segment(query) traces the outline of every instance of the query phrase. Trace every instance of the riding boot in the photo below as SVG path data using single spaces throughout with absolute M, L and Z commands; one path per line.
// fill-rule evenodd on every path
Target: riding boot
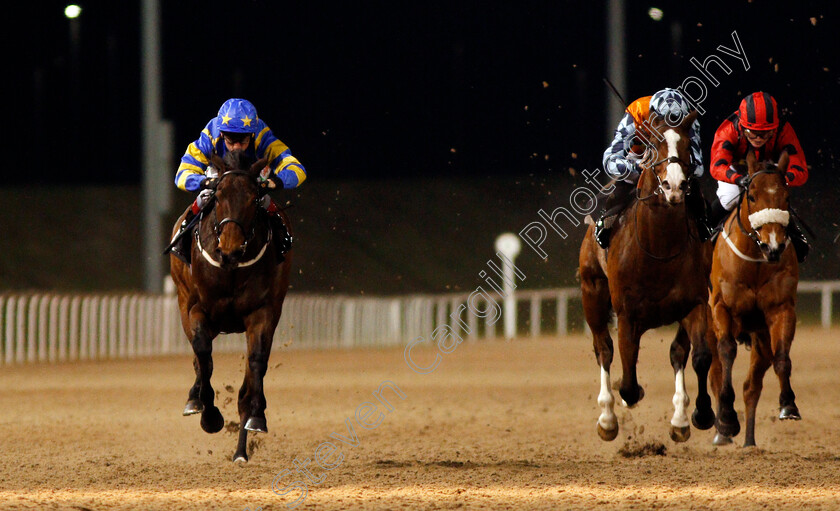
M 689 214 L 694 218 L 698 230 L 698 234 L 701 242 L 705 242 L 712 238 L 715 233 L 714 227 L 710 225 L 706 214 L 707 206 L 700 189 L 699 182 L 697 179 L 689 179 L 689 185 L 688 192 L 686 196 L 686 206 Z
M 793 219 L 792 218 L 787 227 L 787 234 L 793 245 L 796 253 L 798 262 L 803 263 L 806 259 L 810 249 L 810 244 Z
M 625 208 L 632 198 L 631 192 L 635 189 L 635 185 L 624 181 L 618 181 L 612 194 L 608 197 L 606 201 L 600 217 L 595 224 L 594 236 L 597 242 L 603 249 L 607 249 L 609 245 L 613 227 L 620 214 Z
M 191 264 L 191 258 L 192 238 L 191 233 L 185 232 L 190 221 L 195 217 L 192 205 L 187 211 L 186 215 L 180 226 L 179 230 L 176 236 L 180 236 L 176 244 L 171 247 L 170 252 L 187 264 Z
M 272 230 L 273 242 L 278 264 L 282 263 L 285 259 L 285 254 L 291 249 L 293 240 L 284 222 L 279 210 L 273 200 L 271 200 L 266 210 Z
M 720 229 L 721 224 L 727 217 L 730 213 L 722 205 L 719 198 L 716 197 L 710 205 L 709 210 L 708 219 L 707 221 L 709 226 L 716 232 Z

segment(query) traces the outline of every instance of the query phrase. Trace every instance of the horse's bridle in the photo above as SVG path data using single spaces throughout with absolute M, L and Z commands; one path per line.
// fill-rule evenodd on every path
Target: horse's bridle
M 760 250 L 761 245 L 761 241 L 756 231 L 751 225 L 749 231 L 742 223 L 740 211 L 744 198 L 749 196 L 749 190 L 755 176 L 761 174 L 777 174 L 779 173 L 778 169 L 771 169 L 759 170 L 748 176 L 744 187 L 744 191 L 739 196 L 737 207 L 738 212 L 736 215 L 738 225 L 743 233 L 753 241 Z M 748 199 L 746 205 L 748 217 L 751 213 Z
M 220 221 L 216 221 L 213 227 L 217 243 L 220 243 L 220 238 L 223 226 L 228 223 L 231 223 L 239 227 L 244 236 L 244 241 L 240 249 L 244 252 L 247 248 L 249 242 L 253 240 L 255 236 L 255 226 L 251 227 L 249 232 L 241 221 L 230 217 L 226 217 Z M 231 170 L 223 173 L 219 178 L 216 184 L 216 188 L 225 177 L 232 175 L 240 175 L 249 177 L 252 177 L 250 173 L 242 170 Z M 260 195 L 255 200 L 255 206 L 259 207 Z
M 636 190 L 636 198 L 640 201 L 645 201 L 657 195 L 664 193 L 665 191 L 662 185 L 662 181 L 655 169 L 662 163 L 676 163 L 681 165 L 686 171 L 691 165 L 676 156 L 671 156 L 662 159 L 648 166 L 643 167 L 649 169 L 657 180 L 658 186 L 652 193 L 644 197 L 640 197 L 638 187 Z

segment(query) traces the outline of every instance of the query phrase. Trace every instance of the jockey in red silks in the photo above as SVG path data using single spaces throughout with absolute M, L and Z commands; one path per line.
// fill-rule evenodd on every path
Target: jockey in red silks
M 793 187 L 804 185 L 808 178 L 808 169 L 803 151 L 792 126 L 780 118 L 777 103 L 771 95 L 765 92 L 756 92 L 742 99 L 738 110 L 729 116 L 716 131 L 711 152 L 711 174 L 718 181 L 717 198 L 711 205 L 710 218 L 713 226 L 719 224 L 735 206 L 742 191 L 741 185 L 745 182 L 746 170 L 737 168 L 735 164 L 746 156 L 748 150 L 756 152 L 757 161 L 778 161 L 782 152 L 788 152 L 789 162 L 786 174 L 787 185 Z M 795 248 L 799 262 L 804 262 L 810 248 L 807 241 L 792 217 L 787 227 L 788 236 Z
M 306 178 L 305 168 L 291 153 L 288 147 L 275 136 L 263 120 L 259 118 L 253 104 L 244 99 L 231 98 L 222 105 L 217 116 L 210 120 L 202 131 L 198 139 L 191 143 L 183 156 L 175 177 L 175 184 L 180 190 L 200 193 L 188 210 L 178 234 L 182 233 L 213 192 L 208 187 L 215 183 L 214 179 L 219 177 L 216 169 L 209 165 L 210 158 L 213 152 L 223 157 L 228 151 L 241 150 L 250 156 L 253 162 L 266 157 L 268 176 L 262 176 L 274 183 L 272 187 L 290 189 L 299 186 Z M 279 260 L 284 260 L 283 255 L 291 249 L 292 239 L 280 216 L 278 207 L 267 193 L 261 201 L 262 207 L 269 213 Z M 190 258 L 191 236 L 185 233 L 171 250 L 175 255 L 189 264 Z
M 665 88 L 650 96 L 640 98 L 631 103 L 626 109 L 624 115 L 615 131 L 614 139 L 603 155 L 604 170 L 614 181 L 615 189 L 606 201 L 600 217 L 596 222 L 594 235 L 599 245 L 606 249 L 609 244 L 612 228 L 620 213 L 629 203 L 641 173 L 641 166 L 651 144 L 652 133 L 649 118 L 653 115 L 668 119 L 680 119 L 690 113 L 691 107 L 677 89 Z M 691 157 L 691 166 L 689 170 L 693 175 L 688 178 L 688 192 L 686 196 L 686 206 L 690 215 L 695 219 L 702 242 L 708 240 L 713 234 L 706 222 L 705 205 L 697 178 L 701 177 L 704 171 L 700 141 L 700 124 L 696 119 L 689 130 Z

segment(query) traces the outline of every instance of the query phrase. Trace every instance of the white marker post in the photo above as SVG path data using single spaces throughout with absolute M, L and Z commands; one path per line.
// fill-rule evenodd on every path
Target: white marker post
M 511 262 L 502 261 L 504 276 L 503 288 L 504 292 L 503 310 L 504 318 L 504 335 L 506 339 L 511 340 L 516 336 L 516 302 L 514 296 L 514 281 L 515 277 L 513 264 L 521 249 L 521 243 L 519 237 L 512 233 L 503 233 L 496 238 L 495 245 L 495 249 L 507 258 Z

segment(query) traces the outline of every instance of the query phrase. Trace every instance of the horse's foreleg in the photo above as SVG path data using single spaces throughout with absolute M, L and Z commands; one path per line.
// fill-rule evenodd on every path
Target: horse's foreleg
M 692 365 L 698 380 L 698 393 L 695 404 L 695 409 L 692 415 L 692 424 L 697 428 L 703 430 L 710 429 L 714 424 L 715 417 L 707 387 L 707 381 L 714 354 L 710 348 L 709 344 L 714 338 L 711 320 L 710 308 L 704 303 L 697 306 L 682 323 L 690 339 L 691 347 Z
M 608 327 L 611 311 L 610 298 L 607 279 L 603 278 L 582 278 L 582 298 L 585 317 L 593 336 L 593 345 L 596 356 L 596 360 L 600 368 L 600 389 L 597 400 L 601 412 L 596 425 L 599 436 L 604 440 L 609 441 L 615 439 L 618 433 L 618 424 L 614 409 L 615 400 L 612 393 L 610 378 L 610 371 L 614 350 Z
M 191 313 L 191 319 L 195 325 L 192 345 L 198 370 L 197 379 L 201 381 L 198 396 L 203 409 L 201 413 L 201 428 L 208 433 L 215 433 L 221 430 L 224 425 L 224 419 L 218 408 L 214 405 L 215 393 L 210 383 L 213 370 L 212 349 L 212 342 L 215 335 L 205 325 L 203 313 Z
M 644 396 L 644 390 L 638 383 L 636 369 L 638 359 L 639 345 L 642 332 L 637 331 L 628 318 L 619 314 L 618 323 L 619 351 L 622 363 L 622 377 L 619 389 L 619 393 L 622 398 L 624 406 L 631 408 L 637 404 Z
M 740 425 L 734 407 L 735 392 L 732 383 L 732 369 L 737 353 L 737 345 L 732 334 L 732 319 L 726 307 L 721 303 L 716 303 L 712 310 L 718 342 L 717 347 L 721 365 L 721 382 L 718 397 L 718 411 L 715 425 L 719 434 L 715 439 L 715 444 L 722 444 L 731 443 L 727 440 L 740 433 Z
M 752 346 L 750 364 L 747 377 L 743 387 L 745 407 L 745 438 L 744 447 L 756 446 L 754 433 L 755 429 L 756 408 L 763 388 L 763 379 L 767 370 L 772 363 L 772 355 L 769 338 L 766 332 L 758 333 Z
M 801 416 L 795 403 L 795 395 L 791 386 L 790 379 L 792 366 L 789 354 L 794 336 L 796 319 L 795 312 L 792 306 L 784 306 L 766 315 L 772 344 L 773 360 L 773 366 L 780 383 L 780 394 L 779 398 L 780 410 L 779 419 L 784 420 L 800 420 Z
M 671 420 L 670 437 L 674 442 L 683 442 L 688 440 L 691 432 L 687 409 L 691 401 L 686 391 L 685 378 L 685 368 L 687 364 L 690 348 L 690 340 L 684 326 L 681 324 L 670 348 L 670 360 L 675 376 L 675 393 L 672 400 L 674 407 L 674 414 Z

